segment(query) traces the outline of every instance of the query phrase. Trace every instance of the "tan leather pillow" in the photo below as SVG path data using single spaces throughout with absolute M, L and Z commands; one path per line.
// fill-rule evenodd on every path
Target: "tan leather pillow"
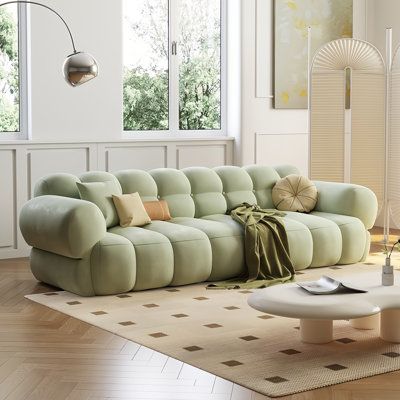
M 148 201 L 143 203 L 145 209 L 151 220 L 159 220 L 163 221 L 172 219 L 169 210 L 168 204 L 165 200 L 161 200 L 159 201 Z
M 276 183 L 272 190 L 272 199 L 275 206 L 278 210 L 286 211 L 309 212 L 313 210 L 317 202 L 318 196 L 317 189 L 313 182 L 306 177 L 297 175 L 289 175 L 276 182 Z
M 145 209 L 141 199 L 138 193 L 118 195 L 113 195 L 112 198 L 119 217 L 121 227 L 143 226 L 151 222 L 151 220 Z

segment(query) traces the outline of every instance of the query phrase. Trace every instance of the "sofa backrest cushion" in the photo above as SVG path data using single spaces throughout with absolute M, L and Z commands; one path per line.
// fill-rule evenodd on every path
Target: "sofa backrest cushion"
M 221 179 L 223 186 L 223 195 L 225 196 L 227 203 L 227 209 L 230 210 L 245 202 L 251 204 L 256 204 L 257 202 L 253 189 L 253 183 L 248 173 L 243 168 L 232 166 L 215 167 L 214 169 Z
M 108 205 L 107 210 L 105 215 L 103 209 L 102 211 L 106 220 L 107 229 L 108 228 L 115 226 L 119 224 L 119 218 L 115 207 L 112 201 L 112 194 L 118 195 L 122 194 L 122 189 L 120 184 L 117 178 L 112 174 L 107 172 L 101 171 L 94 171 L 90 172 L 87 172 L 79 176 L 81 182 L 85 183 L 106 182 L 107 184 L 107 190 L 105 191 Z
M 158 192 L 158 198 L 166 200 L 168 204 L 171 216 L 173 217 L 194 217 L 195 213 L 195 208 L 193 199 L 191 193 L 191 186 L 189 180 L 183 172 L 175 169 L 165 168 L 159 168 L 161 169 L 156 169 L 149 172 L 157 184 Z
M 281 179 L 280 176 L 274 168 L 265 166 L 251 165 L 253 166 L 244 167 L 244 169 L 249 175 L 253 183 L 254 193 L 256 197 L 258 205 L 262 208 L 267 209 L 271 208 L 275 208 L 272 199 L 272 189 L 275 185 L 277 181 Z
M 280 166 L 275 166 L 273 167 L 277 172 L 281 178 L 283 178 L 289 175 L 293 175 L 291 174 L 297 175 L 301 175 L 301 173 L 298 168 L 292 165 L 278 165 Z
M 36 184 L 34 190 L 34 197 L 46 195 L 53 195 L 66 197 L 79 199 L 80 197 L 78 189 L 76 183 L 80 182 L 79 178 L 73 175 L 65 173 L 58 173 L 42 177 Z
M 78 191 L 79 189 L 81 199 L 96 204 L 101 211 L 105 219 L 107 228 L 115 226 L 119 224 L 119 218 L 114 204 L 111 196 L 118 195 L 122 195 L 116 189 L 116 187 L 112 181 L 107 181 L 105 182 L 93 182 L 77 183 Z
M 117 178 L 112 174 L 108 172 L 100 171 L 90 171 L 92 172 L 87 172 L 80 175 L 79 177 L 81 181 L 82 182 L 86 183 L 97 182 L 113 182 L 113 185 L 115 185 L 115 189 L 121 194 L 122 194 L 122 189 L 120 184 Z
M 124 194 L 128 194 L 138 192 L 143 202 L 144 201 L 156 201 L 157 197 L 158 191 L 156 183 L 153 178 L 148 172 L 141 170 L 133 170 L 127 170 L 116 172 L 115 175 L 121 184 L 122 190 Z
M 220 214 L 225 214 L 227 210 L 227 205 L 226 200 L 223 194 L 223 184 L 217 173 L 211 169 L 203 167 L 190 167 L 182 170 L 190 182 L 192 195 L 195 206 L 195 217 L 200 218 L 207 215 Z

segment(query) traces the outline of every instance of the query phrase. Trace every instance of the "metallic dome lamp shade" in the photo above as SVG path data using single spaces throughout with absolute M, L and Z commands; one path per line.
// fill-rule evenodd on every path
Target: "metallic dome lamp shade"
M 71 86 L 78 86 L 83 84 L 89 81 L 94 78 L 98 75 L 98 68 L 96 60 L 90 54 L 82 52 L 75 52 L 68 56 L 64 62 L 63 67 L 63 73 L 66 80 Z
M 36 5 L 47 9 L 57 15 L 66 27 L 72 43 L 73 53 L 68 55 L 63 65 L 63 74 L 67 83 L 74 87 L 81 85 L 98 76 L 98 66 L 96 61 L 92 55 L 84 52 L 78 52 L 75 47 L 75 43 L 69 27 L 61 15 L 53 9 L 48 6 L 37 2 L 16 0 L 14 1 L 9 1 L 4 3 L 0 3 L 0 7 L 10 4 L 25 4 Z

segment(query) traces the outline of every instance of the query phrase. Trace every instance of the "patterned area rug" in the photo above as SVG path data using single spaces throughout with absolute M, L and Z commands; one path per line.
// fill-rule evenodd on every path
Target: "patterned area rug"
M 247 305 L 248 290 L 207 290 L 204 284 L 170 288 L 112 296 L 83 298 L 64 291 L 25 296 L 29 299 L 153 349 L 214 374 L 271 397 L 277 397 L 314 389 L 400 369 L 400 345 L 387 343 L 381 340 L 376 331 L 362 331 L 351 328 L 347 321 L 334 321 L 334 342 L 317 346 L 300 342 L 298 320 L 270 316 L 254 310 Z M 336 277 L 362 272 L 376 271 L 376 280 L 380 283 L 380 267 L 370 262 L 364 264 L 308 270 L 299 273 L 298 280 L 316 280 L 323 274 Z

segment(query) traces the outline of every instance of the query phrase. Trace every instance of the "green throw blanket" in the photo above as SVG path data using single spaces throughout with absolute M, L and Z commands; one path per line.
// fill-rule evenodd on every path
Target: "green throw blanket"
M 228 289 L 247 288 L 259 288 L 268 286 L 272 284 L 285 282 L 293 279 L 295 275 L 295 271 L 290 256 L 287 236 L 285 228 L 281 218 L 285 216 L 285 213 L 275 210 L 262 209 L 258 206 L 245 203 L 232 210 L 230 213 L 233 219 L 243 225 L 245 232 L 244 236 L 245 240 L 245 258 L 247 269 L 246 275 L 230 280 L 208 285 L 208 288 L 224 288 Z

